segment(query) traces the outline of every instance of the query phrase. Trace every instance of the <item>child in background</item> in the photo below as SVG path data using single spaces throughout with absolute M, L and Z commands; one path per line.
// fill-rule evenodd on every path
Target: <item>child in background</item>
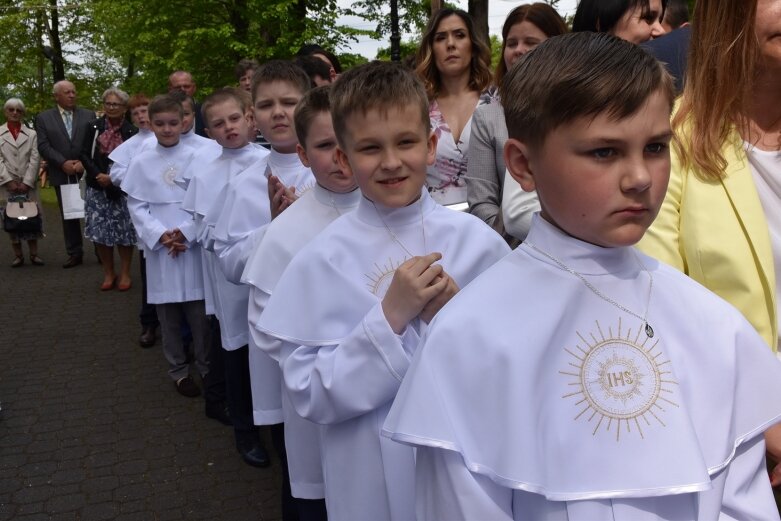
M 309 77 L 291 62 L 276 60 L 265 63 L 255 72 L 252 85 L 255 125 L 272 146 L 265 165 L 249 169 L 228 182 L 205 218 L 207 225 L 213 226 L 213 249 L 218 258 L 219 268 L 228 281 L 239 284 L 249 253 L 268 223 L 314 182 L 311 171 L 301 163 L 296 152 L 297 139 L 292 116 L 296 105 L 310 86 Z M 250 349 L 249 356 L 255 425 L 270 425 L 275 447 L 283 463 L 283 517 L 293 509 L 284 453 L 284 441 L 280 375 L 278 364 L 256 349 Z M 246 324 L 246 305 L 239 317 Z
M 250 143 L 254 128 L 247 93 L 234 88 L 225 88 L 212 93 L 201 105 L 207 134 L 223 149 L 217 158 L 201 160 L 196 153 L 182 207 L 194 216 L 197 240 L 201 246 L 207 314 L 215 314 L 219 322 L 218 330 L 222 351 L 213 352 L 212 359 L 220 359 L 224 365 L 226 396 L 229 414 L 234 430 L 237 449 L 246 463 L 260 467 L 268 466 L 270 462 L 254 424 L 247 353 L 248 335 L 245 313 L 247 308 L 248 288 L 228 282 L 217 267 L 214 253 L 205 248 L 210 242 L 210 228 L 204 222 L 204 217 L 214 203 L 216 197 L 229 180 L 247 169 L 263 169 L 269 152 Z
M 317 183 L 313 189 L 308 191 L 283 213 L 269 224 L 262 238 L 251 254 L 241 281 L 250 285 L 248 317 L 253 344 L 281 365 L 296 346 L 262 334 L 254 328 L 280 277 L 296 253 L 314 238 L 335 219 L 355 209 L 361 196 L 353 177 L 335 162 L 336 139 L 330 114 L 329 86 L 313 88 L 299 101 L 294 114 L 295 127 L 298 140 L 297 151 L 302 163 L 311 169 Z M 285 430 L 285 444 L 292 492 L 301 521 L 326 520 L 325 496 L 320 449 L 320 426 L 298 416 L 283 389 L 282 401 Z
M 414 519 L 414 451 L 380 437 L 380 428 L 427 324 L 457 291 L 510 251 L 500 236 L 476 217 L 437 206 L 424 187 L 427 167 L 435 161 L 436 136 L 431 132 L 426 91 L 413 73 L 397 63 L 375 62 L 345 72 L 331 88 L 331 112 L 338 142 L 337 159 L 345 173 L 353 175 L 363 194 L 356 209 L 335 221 L 295 256 L 276 285 L 255 329 L 292 345 L 282 365 L 286 393 L 299 416 L 324 425 L 322 450 L 328 518 L 332 520 L 369 520 Z
M 208 348 L 210 341 L 209 326 L 205 311 L 201 257 L 195 238 L 194 220 L 180 207 L 186 191 L 174 183 L 178 172 L 190 167 L 193 151 L 179 142 L 183 126 L 183 106 L 172 96 L 157 96 L 148 107 L 151 126 L 158 144 L 133 158 L 121 188 L 128 194 L 128 208 L 147 260 L 148 302 L 156 305 L 162 331 L 164 353 L 169 364 L 169 373 L 179 393 L 185 396 L 194 397 L 200 395 L 200 389 L 189 374 L 187 354 L 182 341 L 181 326 L 184 317 L 192 333 L 192 345 L 196 368 L 203 378 L 208 372 Z
M 765 467 L 763 431 L 781 419 L 781 367 L 751 325 L 731 306 L 683 274 L 633 249 L 657 214 L 665 196 L 670 169 L 670 115 L 674 98 L 673 82 L 660 63 L 637 46 L 603 33 L 584 32 L 552 38 L 519 60 L 504 80 L 501 93 L 510 137 L 504 148 L 506 166 L 525 191 L 536 189 L 542 206 L 524 243 L 457 296 L 433 322 L 382 429 L 391 438 L 416 447 L 417 519 L 534 519 L 642 521 L 646 520 L 779 519 Z
M 267 168 L 264 172 L 253 171 L 231 180 L 220 199 L 223 203 L 213 209 L 214 221 L 214 248 L 219 258 L 220 265 L 228 280 L 239 284 L 253 240 L 249 237 L 268 223 L 295 200 L 297 196 L 313 186 L 315 182 L 310 169 L 302 164 L 296 152 L 298 142 L 294 127 L 293 114 L 297 103 L 310 87 L 310 81 L 303 70 L 291 62 L 278 60 L 265 63 L 255 74 L 252 87 L 255 125 L 271 145 Z

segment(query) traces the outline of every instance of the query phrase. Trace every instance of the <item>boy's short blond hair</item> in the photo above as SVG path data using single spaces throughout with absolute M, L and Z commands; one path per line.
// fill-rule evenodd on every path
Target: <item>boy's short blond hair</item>
M 412 105 L 418 109 L 422 126 L 428 131 L 431 127 L 430 122 L 428 100 L 424 86 L 414 73 L 404 66 L 393 62 L 374 61 L 349 70 L 338 77 L 331 90 L 331 110 L 335 132 L 339 143 L 343 146 L 347 119 L 357 113 L 364 115 L 370 110 L 375 109 L 385 112 L 392 108 L 402 108 Z
M 675 95 L 673 80 L 660 62 L 637 45 L 604 33 L 580 32 L 550 38 L 518 60 L 503 80 L 500 91 L 509 136 L 532 146 L 540 146 L 554 129 L 582 117 L 592 118 L 604 113 L 617 120 L 634 114 L 653 93 L 661 91 L 668 99 L 671 113 Z
M 330 114 L 330 85 L 325 85 L 319 87 L 313 88 L 304 95 L 296 106 L 294 114 L 294 122 L 296 134 L 299 142 L 305 148 L 309 129 L 313 121 L 319 114 L 324 113 Z
M 272 60 L 263 64 L 254 72 L 251 87 L 251 93 L 253 101 L 257 98 L 257 90 L 260 85 L 279 81 L 288 83 L 297 88 L 303 96 L 311 87 L 311 80 L 302 68 L 291 61 L 281 60 Z
M 162 113 L 177 113 L 181 119 L 183 116 L 183 108 L 180 100 L 170 94 L 156 96 L 151 102 L 148 107 L 148 116 L 150 120 L 157 114 Z
M 208 116 L 208 111 L 214 106 L 229 101 L 234 101 L 238 106 L 242 113 L 246 113 L 251 106 L 251 99 L 249 95 L 246 91 L 233 87 L 227 87 L 217 90 L 208 96 L 201 105 L 201 114 L 206 127 L 210 126 L 210 120 Z

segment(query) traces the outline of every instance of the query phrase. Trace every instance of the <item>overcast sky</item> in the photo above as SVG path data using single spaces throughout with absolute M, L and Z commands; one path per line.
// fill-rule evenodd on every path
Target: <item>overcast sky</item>
M 532 2 L 513 0 L 489 0 L 489 32 L 501 37 L 501 29 L 507 14 L 516 6 Z M 360 37 L 358 42 L 337 50 L 341 52 L 349 52 L 363 55 L 370 59 L 376 58 L 377 49 L 389 46 L 389 41 L 380 42 L 366 37 Z M 372 29 L 374 25 L 356 17 L 345 17 L 340 20 L 341 24 L 364 29 Z M 563 16 L 574 14 L 578 0 L 559 0 L 559 11 Z M 453 3 L 459 5 L 462 9 L 467 10 L 467 0 L 449 0 Z M 340 5 L 347 6 L 352 3 L 348 0 L 339 0 Z M 404 41 L 411 36 L 401 37 Z

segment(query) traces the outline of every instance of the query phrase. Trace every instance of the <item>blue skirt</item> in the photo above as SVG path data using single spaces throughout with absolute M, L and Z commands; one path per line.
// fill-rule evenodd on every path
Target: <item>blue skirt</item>
M 137 242 L 136 233 L 130 217 L 125 195 L 113 201 L 107 197 L 104 191 L 86 187 L 85 212 L 85 237 L 95 243 L 108 246 L 122 245 L 127 246 L 135 246 Z

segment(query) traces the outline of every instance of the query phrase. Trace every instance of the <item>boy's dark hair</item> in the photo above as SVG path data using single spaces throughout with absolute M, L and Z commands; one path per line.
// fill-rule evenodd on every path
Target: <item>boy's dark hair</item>
M 208 116 L 208 111 L 215 105 L 228 101 L 234 101 L 244 114 L 251 106 L 251 99 L 248 103 L 249 94 L 242 90 L 234 87 L 226 87 L 217 90 L 208 96 L 203 102 L 201 106 L 201 114 L 206 127 L 210 126 L 210 120 Z
M 663 65 L 639 46 L 605 33 L 582 32 L 553 37 L 519 59 L 505 77 L 500 92 L 509 136 L 533 146 L 541 146 L 551 131 L 578 118 L 587 117 L 594 118 L 603 113 L 617 120 L 635 113 L 652 93 L 661 91 L 669 101 L 671 112 L 675 93 L 673 81 Z
M 175 90 L 168 93 L 167 95 L 178 101 L 182 106 L 187 102 L 194 111 L 195 109 L 195 103 L 193 98 L 181 90 Z
M 293 62 L 284 60 L 272 60 L 263 64 L 260 68 L 256 70 L 253 76 L 251 90 L 253 101 L 256 99 L 258 86 L 276 81 L 280 81 L 289 83 L 297 88 L 303 96 L 311 87 L 311 81 L 304 70 Z
M 330 81 L 330 66 L 322 60 L 314 56 L 311 55 L 307 56 L 299 56 L 293 62 L 303 69 L 310 79 L 312 88 L 316 86 L 315 77 L 318 76 L 325 80 Z
M 297 137 L 300 144 L 305 148 L 309 129 L 314 118 L 318 115 L 324 112 L 330 114 L 330 85 L 324 85 L 322 86 L 313 88 L 304 95 L 296 106 L 294 114 L 294 123 Z
M 668 1 L 664 16 L 664 20 L 672 29 L 676 29 L 680 27 L 685 23 L 689 22 L 689 15 L 688 2 L 685 0 L 668 0 Z
M 254 71 L 258 69 L 259 65 L 257 61 L 253 59 L 241 59 L 237 64 L 234 69 L 234 73 L 237 80 L 239 80 L 244 76 L 247 71 Z
M 296 53 L 296 56 L 313 56 L 319 54 L 327 58 L 330 62 L 337 74 L 342 74 L 342 68 L 337 56 L 323 48 L 317 44 L 303 44 Z
M 415 73 L 399 63 L 375 61 L 351 69 L 338 77 L 331 90 L 331 112 L 337 140 L 343 146 L 347 119 L 357 113 L 364 115 L 370 110 L 377 109 L 385 113 L 393 108 L 402 108 L 412 105 L 419 111 L 421 122 L 428 132 L 430 128 L 429 105 L 427 96 L 424 86 Z
M 577 7 L 572 26 L 572 32 L 590 31 L 595 32 L 611 32 L 627 11 L 633 10 L 639 6 L 642 10 L 642 15 L 646 16 L 650 11 L 650 0 L 580 0 Z M 663 17 L 668 0 L 661 0 Z
M 159 95 L 152 100 L 148 107 L 148 114 L 150 121 L 156 114 L 163 113 L 174 112 L 179 114 L 180 118 L 183 117 L 183 107 L 177 96 L 173 96 L 174 92 L 169 94 Z

